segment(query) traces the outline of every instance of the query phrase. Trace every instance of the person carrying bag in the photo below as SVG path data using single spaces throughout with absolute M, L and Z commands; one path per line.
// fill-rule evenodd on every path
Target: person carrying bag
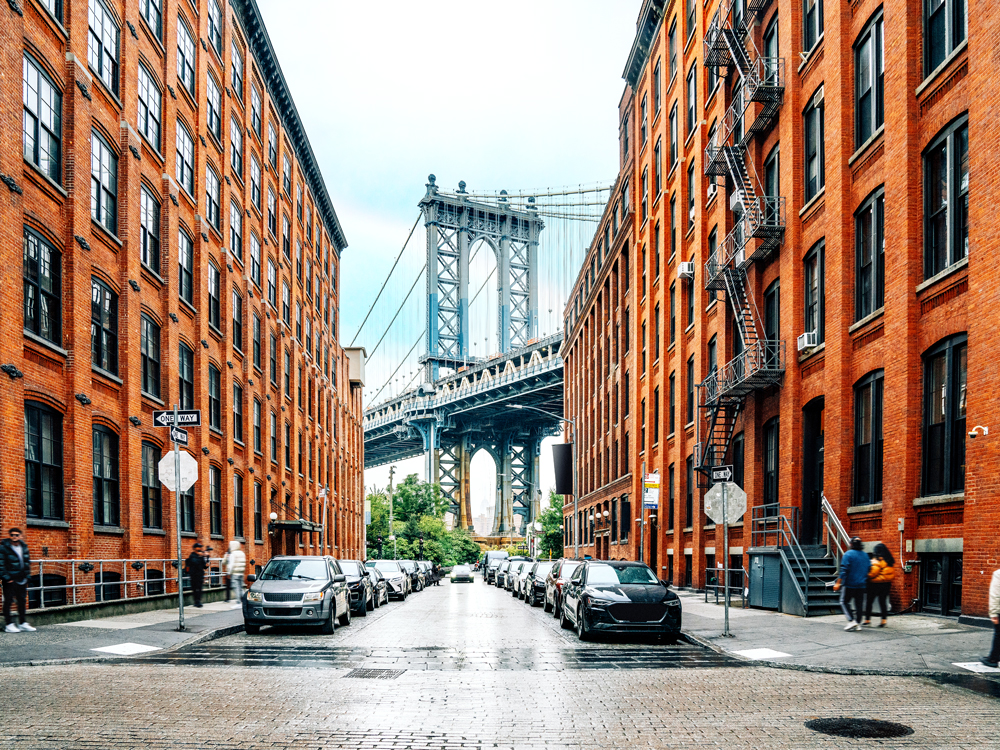
M 865 619 L 863 625 L 870 627 L 874 601 L 878 600 L 881 617 L 881 621 L 878 627 L 886 627 L 888 614 L 888 600 L 891 588 L 891 582 L 894 578 L 894 558 L 887 546 L 882 543 L 875 545 L 874 552 L 875 558 L 872 562 L 868 575 Z

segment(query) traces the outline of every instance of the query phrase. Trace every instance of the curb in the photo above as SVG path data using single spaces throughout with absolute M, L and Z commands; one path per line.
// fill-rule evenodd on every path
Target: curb
M 120 663 L 130 661 L 133 657 L 111 655 L 101 656 L 91 656 L 71 657 L 63 659 L 39 660 L 29 660 L 17 662 L 0 663 L 0 669 L 24 667 L 55 666 L 83 663 L 102 663 L 115 662 Z M 161 653 L 170 653 L 180 649 L 236 634 L 245 631 L 244 623 L 221 627 L 201 633 L 184 641 L 163 649 L 160 649 Z

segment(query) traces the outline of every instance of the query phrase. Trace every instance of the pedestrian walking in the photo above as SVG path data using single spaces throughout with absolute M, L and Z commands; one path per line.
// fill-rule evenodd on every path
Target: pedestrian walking
M 875 600 L 878 600 L 881 617 L 881 621 L 878 627 L 883 628 L 887 625 L 889 595 L 894 574 L 894 558 L 889 549 L 884 543 L 878 543 L 873 550 L 875 557 L 869 569 L 866 593 L 866 604 L 864 626 L 871 626 L 871 617 Z
M 845 604 L 851 615 L 851 620 L 844 630 L 849 631 L 860 630 L 864 606 L 864 600 L 870 567 L 870 559 L 863 549 L 863 543 L 860 537 L 853 537 L 850 541 L 850 549 L 842 556 L 840 571 L 840 577 L 834 587 L 836 591 L 842 586 L 846 587 Z
M 246 558 L 239 541 L 233 540 L 229 544 L 229 549 L 223 561 L 223 567 L 229 578 L 229 588 L 227 588 L 227 602 L 229 593 L 233 594 L 235 602 L 232 606 L 233 609 L 241 607 L 243 592 L 244 577 L 246 565 Z
M 37 630 L 26 621 L 28 579 L 30 575 L 30 553 L 19 528 L 9 528 L 9 538 L 0 542 L 0 579 L 2 579 L 3 605 L 3 613 L 6 624 L 5 633 L 27 632 L 33 632 Z M 15 623 L 11 610 L 16 600 L 20 624 Z
M 993 572 L 989 590 L 988 607 L 988 613 L 994 626 L 994 633 L 991 651 L 987 657 L 981 659 L 981 663 L 988 667 L 997 668 L 1000 661 L 1000 569 Z
M 204 582 L 204 577 L 207 561 L 203 552 L 203 545 L 197 541 L 193 546 L 192 551 L 185 562 L 185 571 L 189 577 L 190 584 L 195 607 L 202 608 L 202 593 Z

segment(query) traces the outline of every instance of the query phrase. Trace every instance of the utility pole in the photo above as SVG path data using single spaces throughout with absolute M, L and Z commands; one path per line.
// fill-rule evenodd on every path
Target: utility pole
M 390 538 L 393 543 L 393 559 L 397 559 L 396 544 L 396 539 L 393 527 L 394 500 L 393 489 L 393 481 L 395 466 L 391 466 L 389 472 L 389 516 L 390 514 L 389 523 Z

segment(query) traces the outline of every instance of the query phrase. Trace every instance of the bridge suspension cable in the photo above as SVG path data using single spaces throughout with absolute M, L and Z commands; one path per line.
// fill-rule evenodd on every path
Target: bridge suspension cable
M 406 296 L 403 300 L 386 329 L 373 349 L 369 354 L 369 358 L 373 357 L 376 352 L 397 319 L 404 306 L 426 270 L 426 262 L 417 275 Z

